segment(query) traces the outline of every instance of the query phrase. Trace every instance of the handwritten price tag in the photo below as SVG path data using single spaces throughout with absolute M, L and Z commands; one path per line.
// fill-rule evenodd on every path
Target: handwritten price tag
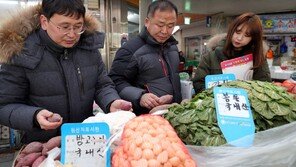
M 220 85 L 227 82 L 235 80 L 235 75 L 233 74 L 219 74 L 217 75 L 207 75 L 205 79 L 205 83 L 206 89 L 216 86 Z
M 87 164 L 88 167 L 96 167 L 101 166 L 110 167 L 110 151 L 104 152 L 107 145 L 107 141 L 110 136 L 109 128 L 106 123 L 70 123 L 62 125 L 62 151 L 61 162 L 64 164 L 70 164 L 74 166 L 84 166 Z
M 231 88 L 215 87 L 214 92 L 216 111 L 217 116 L 218 124 L 227 142 L 233 145 L 243 147 L 251 146 L 253 142 L 255 127 L 250 106 L 248 99 L 247 92 L 243 89 Z M 240 139 L 244 137 L 247 138 Z

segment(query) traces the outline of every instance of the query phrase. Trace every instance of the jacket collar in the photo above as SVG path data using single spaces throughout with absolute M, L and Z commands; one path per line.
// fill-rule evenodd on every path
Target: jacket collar
M 95 32 L 94 35 L 86 34 L 82 34 L 80 39 L 78 43 L 71 48 L 67 48 L 66 50 L 70 53 L 72 49 L 72 48 L 76 47 L 81 48 L 87 50 L 103 48 L 104 42 L 104 34 L 99 32 Z M 65 50 L 65 48 L 55 43 L 43 29 L 39 29 L 38 33 L 39 33 L 41 40 L 42 44 L 40 45 L 45 45 L 49 50 L 55 53 L 58 53 L 63 54 Z
M 215 49 L 215 54 L 218 58 L 219 59 L 222 61 L 228 60 L 230 58 L 226 57 L 226 56 L 223 52 L 223 47 L 219 46 L 218 45 Z M 236 56 L 234 57 L 239 57 L 243 55 L 249 54 L 249 53 L 245 51 L 247 50 L 242 50 L 240 51 L 235 51 L 232 53 Z
M 41 4 L 35 6 L 29 7 L 16 12 L 12 17 L 2 24 L 2 26 L 0 29 L 0 63 L 9 63 L 15 55 L 19 55 L 22 50 L 26 47 L 25 40 L 35 31 L 40 28 L 40 23 L 39 18 L 41 14 Z M 97 34 L 98 27 L 98 22 L 96 18 L 87 13 L 85 17 L 85 24 L 87 28 L 83 36 L 87 37 L 94 33 L 102 37 L 105 35 L 101 34 Z M 91 38 L 84 40 L 88 42 L 93 42 L 99 40 Z M 86 44 L 88 45 L 80 46 L 85 48 L 89 48 L 89 43 Z M 102 47 L 102 41 L 100 41 L 100 44 L 95 44 L 99 47 Z M 99 39 L 102 40 L 104 39 Z
M 146 40 L 146 44 L 147 43 L 154 46 L 167 46 L 165 45 L 169 46 L 178 44 L 178 43 L 174 37 L 173 36 L 169 36 L 171 37 L 166 41 L 163 43 L 162 44 L 156 41 L 150 34 L 145 26 L 142 29 L 141 33 L 139 35 L 145 42 Z
M 38 32 L 40 36 L 42 43 L 42 45 L 44 45 L 51 51 L 55 53 L 58 53 L 62 54 L 64 52 L 64 48 L 61 46 L 56 44 L 43 29 L 39 29 L 39 32 Z
M 223 51 L 223 47 L 216 47 L 214 50 L 215 55 L 217 56 L 219 60 L 223 61 L 229 59 L 224 55 Z

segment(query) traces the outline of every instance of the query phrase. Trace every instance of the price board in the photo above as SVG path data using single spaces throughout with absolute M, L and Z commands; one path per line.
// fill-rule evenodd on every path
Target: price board
M 235 75 L 233 74 L 219 74 L 217 75 L 207 75 L 205 78 L 205 85 L 206 89 L 216 86 L 220 85 L 227 82 L 235 80 Z
M 110 136 L 109 126 L 105 123 L 69 123 L 62 125 L 62 147 L 61 162 L 64 164 L 70 164 L 74 166 L 85 166 L 87 163 L 87 167 L 96 167 L 100 166 L 105 167 L 110 167 L 110 150 L 106 150 L 107 142 Z
M 214 94 L 216 110 L 218 124 L 225 138 L 228 143 L 236 146 L 245 147 L 251 146 L 253 142 L 254 137 L 255 127 L 253 118 L 248 99 L 247 92 L 243 89 L 234 88 L 214 87 Z

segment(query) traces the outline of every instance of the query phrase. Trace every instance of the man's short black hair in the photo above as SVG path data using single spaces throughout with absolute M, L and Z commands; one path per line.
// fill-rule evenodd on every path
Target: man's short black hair
M 172 10 L 175 11 L 177 17 L 178 13 L 178 10 L 176 6 L 171 2 L 167 0 L 157 0 L 153 2 L 149 5 L 147 13 L 147 16 L 148 18 L 153 17 L 156 10 L 164 11 L 168 10 Z
M 58 14 L 66 16 L 74 16 L 77 18 L 83 17 L 84 19 L 86 10 L 85 8 L 82 0 L 43 0 L 42 3 L 42 13 L 46 18 L 50 19 L 54 14 Z

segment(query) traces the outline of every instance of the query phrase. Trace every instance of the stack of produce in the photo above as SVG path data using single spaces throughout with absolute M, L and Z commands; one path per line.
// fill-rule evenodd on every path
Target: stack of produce
M 115 151 L 112 158 L 112 166 L 115 167 L 182 167 L 196 167 L 196 165 L 185 146 L 180 139 L 170 124 L 163 118 L 159 116 L 145 115 L 134 118 L 125 125 L 124 130 L 122 136 L 122 143 Z
M 45 160 L 47 156 L 47 152 L 51 150 L 56 147 L 60 147 L 61 143 L 61 137 L 59 136 L 52 138 L 47 142 L 46 143 L 36 142 L 32 142 L 24 147 L 20 152 L 16 158 L 15 165 L 14 163 L 15 167 L 29 166 L 36 167 L 37 167 Z
M 276 83 L 276 85 L 284 87 L 287 91 L 293 94 L 296 94 L 296 81 L 292 80 L 293 79 L 289 79 L 282 82 L 283 83 L 279 82 L 274 82 L 275 85 Z
M 164 117 L 169 121 L 176 131 L 178 135 L 186 144 L 208 146 L 217 146 L 227 143 L 217 123 L 213 91 L 213 87 L 204 91 L 196 95 L 190 102 L 174 106 L 169 108 L 169 112 Z M 296 100 L 282 87 L 277 86 L 271 83 L 258 81 L 232 81 L 222 85 L 222 87 L 238 88 L 242 88 L 247 91 L 256 129 L 256 132 L 265 130 L 292 122 L 296 120 Z

